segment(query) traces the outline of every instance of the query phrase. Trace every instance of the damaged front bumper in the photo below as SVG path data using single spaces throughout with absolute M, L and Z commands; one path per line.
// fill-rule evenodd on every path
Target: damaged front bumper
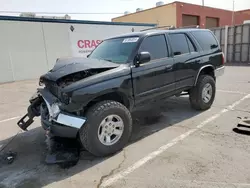
M 41 121 L 42 127 L 46 130 L 48 130 L 55 136 L 71 138 L 77 137 L 76 136 L 79 130 L 84 124 L 87 120 L 83 117 L 81 117 L 65 112 L 61 111 L 60 106 L 61 102 L 60 104 L 59 100 L 46 89 L 38 89 L 37 93 L 30 99 L 30 106 L 28 107 L 27 114 L 20 119 L 17 124 L 23 130 L 27 131 L 27 128 L 34 122 L 33 118 L 41 115 Z

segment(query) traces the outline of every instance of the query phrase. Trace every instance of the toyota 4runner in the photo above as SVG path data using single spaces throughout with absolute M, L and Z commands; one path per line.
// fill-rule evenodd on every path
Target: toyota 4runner
M 66 58 L 59 58 L 52 70 L 40 77 L 39 84 L 40 86 L 35 94 L 30 99 L 30 105 L 25 116 L 17 123 L 21 129 L 26 130 L 36 116 L 41 116 L 41 124 L 44 129 L 59 137 L 78 138 L 85 149 L 96 156 L 104 156 L 112 154 L 120 150 L 128 143 L 132 129 L 132 121 L 131 112 L 144 106 L 171 96 L 177 96 L 184 92 L 189 95 L 191 105 L 194 109 L 201 110 L 206 110 L 210 108 L 215 98 L 217 76 L 222 75 L 224 71 L 224 57 L 218 41 L 214 35 L 210 30 L 200 29 L 176 29 L 174 30 L 164 30 L 146 31 L 118 36 L 107 39 L 97 46 L 87 58 L 78 57 Z

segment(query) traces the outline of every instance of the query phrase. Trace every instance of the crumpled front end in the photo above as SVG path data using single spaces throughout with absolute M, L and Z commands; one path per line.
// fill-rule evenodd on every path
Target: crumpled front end
M 65 112 L 60 109 L 61 104 L 60 100 L 56 97 L 47 89 L 43 88 L 44 89 L 38 89 L 37 93 L 30 99 L 30 105 L 28 108 L 28 112 L 17 124 L 21 129 L 26 130 L 34 122 L 33 118 L 41 115 L 41 123 L 43 128 L 48 131 L 55 136 L 71 138 L 75 138 L 79 130 L 84 124 L 86 120 L 85 118 L 69 113 Z

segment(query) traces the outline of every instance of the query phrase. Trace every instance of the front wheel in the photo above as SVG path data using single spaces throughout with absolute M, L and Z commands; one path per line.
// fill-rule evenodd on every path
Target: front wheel
M 131 134 L 132 128 L 132 119 L 131 115 L 129 111 L 125 106 L 118 102 L 114 101 L 103 101 L 98 103 L 93 106 L 88 110 L 86 115 L 87 121 L 83 126 L 79 133 L 80 139 L 84 147 L 91 153 L 96 156 L 102 157 L 113 154 L 117 152 L 123 148 L 128 142 Z
M 208 75 L 202 75 L 200 76 L 199 77 L 196 86 L 190 90 L 190 94 L 189 97 L 191 105 L 194 109 L 199 110 L 205 110 L 209 109 L 212 105 L 214 101 L 216 88 L 215 80 L 212 76 Z

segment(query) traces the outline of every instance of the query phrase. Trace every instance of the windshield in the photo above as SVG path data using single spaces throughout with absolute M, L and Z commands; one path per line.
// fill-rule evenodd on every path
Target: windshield
M 100 59 L 110 61 L 116 63 L 125 63 L 127 62 L 129 57 L 135 48 L 139 37 L 133 37 L 131 38 L 122 38 L 112 39 L 104 41 L 100 44 L 98 46 L 91 54 L 89 57 L 90 58 Z

